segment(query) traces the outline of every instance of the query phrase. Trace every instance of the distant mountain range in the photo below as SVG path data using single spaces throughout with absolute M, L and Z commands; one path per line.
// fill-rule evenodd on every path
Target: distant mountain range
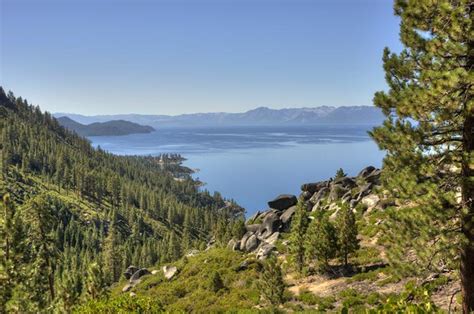
M 114 120 L 124 120 L 145 125 L 149 125 L 156 128 L 165 127 L 219 126 L 248 126 L 271 125 L 300 125 L 323 124 L 362 124 L 375 125 L 379 124 L 383 121 L 384 117 L 380 109 L 372 106 L 344 106 L 340 107 L 320 106 L 321 107 L 307 108 L 271 109 L 266 107 L 261 107 L 242 113 L 226 113 L 222 112 L 212 113 L 203 113 L 185 114 L 173 116 L 165 115 L 149 115 L 131 114 L 87 116 L 67 113 L 58 113 L 54 114 L 56 117 L 65 116 L 84 124 Z
M 155 130 L 154 128 L 149 126 L 144 126 L 133 122 L 122 120 L 115 120 L 104 122 L 94 122 L 87 125 L 77 122 L 66 116 L 62 116 L 57 118 L 59 123 L 66 128 L 74 131 L 80 135 L 85 136 L 108 136 L 125 135 L 137 133 L 149 133 Z

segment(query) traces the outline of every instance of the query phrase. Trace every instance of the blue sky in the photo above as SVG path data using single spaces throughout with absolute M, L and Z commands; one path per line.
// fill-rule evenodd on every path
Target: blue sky
M 261 106 L 276 108 L 329 105 L 370 105 L 375 90 L 386 89 L 381 59 L 383 47 L 388 46 L 397 52 L 401 49 L 398 39 L 398 18 L 393 16 L 392 0 L 329 0 L 325 1 L 281 0 L 206 0 L 173 1 L 129 0 L 1 0 L 0 84 L 51 112 L 70 112 L 86 114 L 136 113 L 153 114 L 171 114 L 219 111 L 238 112 Z

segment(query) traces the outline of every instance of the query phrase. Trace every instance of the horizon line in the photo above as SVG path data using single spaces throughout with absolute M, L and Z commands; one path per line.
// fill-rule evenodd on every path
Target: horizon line
M 233 112 L 219 111 L 215 111 L 201 112 L 199 111 L 186 113 L 172 114 L 146 113 L 137 113 L 133 112 L 125 113 L 118 113 L 96 114 L 87 114 L 72 112 L 61 112 L 63 111 L 55 112 L 50 113 L 54 115 L 63 114 L 68 115 L 68 114 L 85 116 L 85 117 L 108 116 L 134 115 L 139 116 L 171 116 L 169 117 L 185 115 L 208 114 L 233 114 L 246 113 L 254 110 L 261 109 L 267 109 L 279 111 L 283 110 L 314 109 L 326 107 L 333 108 L 364 107 L 376 107 L 372 104 L 370 105 L 343 105 L 339 106 L 329 105 L 322 105 L 311 107 L 293 107 L 273 108 L 266 106 L 260 106 L 244 111 Z

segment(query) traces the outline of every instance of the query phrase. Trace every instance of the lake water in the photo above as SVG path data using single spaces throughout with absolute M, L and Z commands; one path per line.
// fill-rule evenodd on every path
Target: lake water
M 219 191 L 224 197 L 233 199 L 247 209 L 247 216 L 256 211 L 267 208 L 267 202 L 279 194 L 288 193 L 299 195 L 301 183 L 325 180 L 334 175 L 337 169 L 341 167 L 350 175 L 355 175 L 363 168 L 369 164 L 380 168 L 384 154 L 367 135 L 368 126 L 327 126 L 279 127 L 180 128 L 161 129 L 149 134 L 137 134 L 122 136 L 90 137 L 92 144 L 115 154 L 134 155 L 156 155 L 162 153 L 180 153 L 187 159 L 183 165 L 199 170 L 194 176 L 207 184 L 203 187 L 211 191 Z

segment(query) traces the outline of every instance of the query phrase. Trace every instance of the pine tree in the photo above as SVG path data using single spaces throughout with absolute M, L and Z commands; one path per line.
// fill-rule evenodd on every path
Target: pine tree
M 28 226 L 29 230 L 28 234 L 28 238 L 34 259 L 29 268 L 29 274 L 31 278 L 32 285 L 31 289 L 35 289 L 35 300 L 39 305 L 40 308 L 55 299 L 56 295 L 55 290 L 55 278 L 56 262 L 59 256 L 59 253 L 55 245 L 54 234 L 54 223 L 57 219 L 54 215 L 51 199 L 47 196 L 40 195 L 32 200 L 27 208 L 27 210 L 24 214 L 24 221 Z M 44 293 L 48 292 L 49 296 Z
M 20 223 L 16 217 L 16 210 L 13 202 L 8 194 L 5 194 L 0 202 L 0 206 L 2 217 L 0 225 L 0 238 L 2 239 L 2 243 L 0 247 L 0 285 L 2 288 L 0 291 L 0 313 L 7 313 L 7 302 L 12 296 L 12 292 L 13 288 L 18 281 L 21 281 L 19 277 L 20 275 L 17 271 L 19 265 L 18 256 L 19 251 L 17 245 L 18 240 L 16 236 L 18 232 L 16 229 L 20 227 Z
M 181 245 L 175 232 L 171 231 L 168 236 L 167 248 L 167 252 L 165 261 L 174 261 L 178 259 L 181 255 Z
M 2 257 L 7 261 L 10 260 L 10 254 L 15 226 L 14 220 L 15 212 L 15 208 L 12 200 L 11 199 L 9 194 L 5 194 L 3 197 L 2 203 L 3 213 L 2 211 L 3 216 L 2 223 L 2 233 L 1 233 L 4 243 L 1 248 L 4 248 L 4 253 Z
M 91 263 L 87 270 L 86 286 L 86 290 L 88 297 L 92 299 L 96 299 L 100 298 L 108 293 L 106 280 L 101 266 L 97 263 Z
M 223 246 L 227 245 L 227 244 L 231 237 L 231 234 L 232 230 L 230 230 L 229 225 L 229 219 L 225 215 L 221 215 L 218 219 L 214 228 L 213 233 L 215 240 L 219 245 Z
M 412 201 L 403 211 L 392 216 L 393 233 L 398 233 L 393 240 L 394 244 L 401 243 L 406 247 L 393 254 L 392 261 L 401 260 L 408 249 L 414 250 L 418 257 L 415 268 L 419 270 L 435 270 L 460 259 L 461 282 L 463 299 L 463 311 L 467 313 L 474 310 L 474 206 L 473 202 L 474 188 L 474 116 L 473 87 L 474 42 L 473 38 L 474 4 L 471 0 L 395 0 L 395 14 L 401 18 L 400 39 L 405 48 L 398 54 L 391 53 L 387 47 L 384 52 L 383 59 L 389 91 L 375 93 L 374 104 L 381 108 L 387 117 L 383 125 L 371 133 L 381 149 L 386 150 L 383 179 L 387 188 L 395 197 Z M 457 188 L 461 189 L 461 198 L 456 197 Z
M 59 284 L 58 295 L 59 300 L 58 301 L 57 308 L 62 312 L 66 313 L 70 313 L 73 306 L 78 303 L 80 287 L 79 286 L 79 280 L 74 272 L 64 273 L 61 279 Z
M 293 264 L 296 268 L 298 272 L 302 272 L 305 262 L 305 238 L 309 220 L 308 217 L 308 213 L 304 207 L 303 202 L 299 201 L 294 216 L 292 219 L 291 230 L 289 238 L 289 251 L 291 255 L 291 260 Z
M 182 248 L 185 253 L 189 248 L 190 248 L 192 240 L 191 227 L 190 216 L 188 211 L 186 211 L 183 222 L 182 244 Z
M 232 225 L 232 237 L 235 239 L 241 239 L 246 232 L 245 223 L 244 219 L 237 219 Z
M 6 242 L 5 251 L 1 250 L 2 255 L 0 280 L 2 284 L 1 294 L 2 302 L 1 307 L 8 312 L 37 312 L 44 309 L 56 299 L 56 284 L 55 279 L 56 269 L 59 253 L 55 245 L 54 236 L 56 218 L 54 209 L 48 196 L 40 195 L 32 199 L 20 210 L 16 211 L 12 200 L 7 195 L 2 202 L 5 209 L 5 215 L 2 220 L 2 232 L 7 230 Z
M 260 275 L 258 285 L 263 296 L 263 297 L 273 305 L 278 305 L 284 303 L 284 298 L 285 284 L 284 284 L 281 266 L 280 264 L 274 256 L 272 256 L 267 259 L 263 265 L 263 269 Z
M 327 216 L 322 213 L 312 221 L 308 228 L 305 240 L 305 246 L 304 244 L 306 258 L 308 262 L 314 260 L 319 271 L 324 272 L 328 270 L 329 266 L 329 259 L 333 258 L 337 250 L 337 238 L 336 231 L 334 227 L 327 217 Z
M 347 176 L 347 175 L 342 168 L 339 168 L 336 173 L 335 178 L 336 179 L 341 178 Z
M 104 252 L 103 250 L 105 265 L 105 270 L 109 277 L 109 283 L 116 282 L 120 278 L 121 270 L 121 250 L 119 244 L 119 236 L 117 228 L 117 219 L 116 214 L 114 214 L 111 222 L 109 228 L 107 236 L 104 242 Z
M 62 154 L 60 154 L 56 160 L 54 179 L 55 179 L 55 182 L 58 186 L 60 192 L 61 186 L 65 181 L 64 178 L 64 158 Z
M 336 219 L 337 239 L 340 256 L 344 261 L 344 265 L 347 266 L 348 264 L 348 255 L 356 251 L 359 247 L 359 241 L 357 238 L 358 231 L 357 228 L 355 216 L 352 210 L 346 205 L 341 208 L 338 213 Z

